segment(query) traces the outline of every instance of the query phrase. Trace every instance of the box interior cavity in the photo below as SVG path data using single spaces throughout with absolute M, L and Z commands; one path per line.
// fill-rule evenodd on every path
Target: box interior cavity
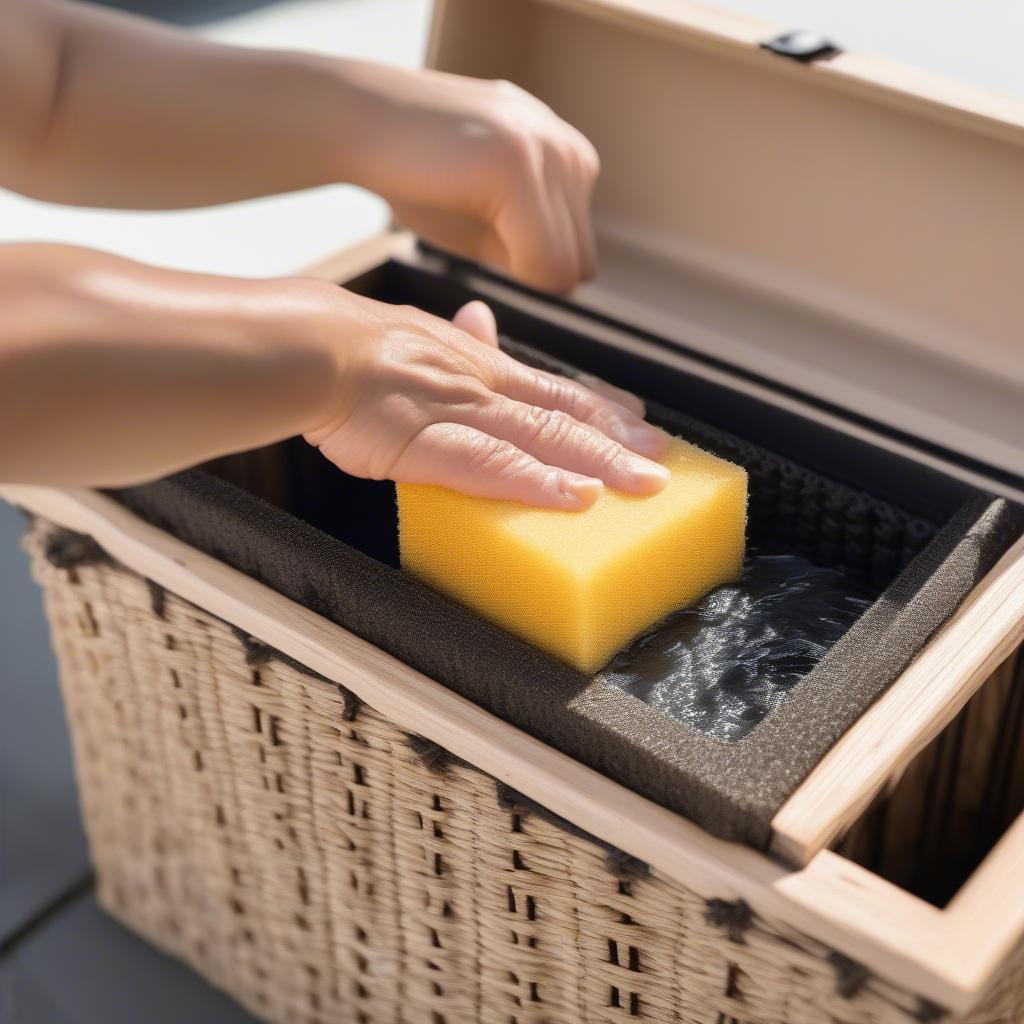
M 653 421 L 749 469 L 751 479 L 749 535 L 752 557 L 772 560 L 776 576 L 753 573 L 755 588 L 780 587 L 788 571 L 808 573 L 809 598 L 773 611 L 755 610 L 706 632 L 718 654 L 695 686 L 692 660 L 679 662 L 677 636 L 686 632 L 692 655 L 694 623 L 672 619 L 593 677 L 583 677 L 498 630 L 397 572 L 397 541 L 393 486 L 346 477 L 299 440 L 221 460 L 203 470 L 118 494 L 134 510 L 358 633 L 509 720 L 719 834 L 765 845 L 772 813 L 847 726 L 888 685 L 1005 547 L 1016 528 L 1016 510 L 962 482 L 704 378 L 654 367 L 605 343 L 505 304 L 494 304 L 509 350 L 521 358 L 563 372 L 593 372 L 644 395 Z M 390 261 L 354 284 L 383 301 L 415 304 L 447 317 L 474 293 L 452 276 Z M 833 598 L 848 614 L 826 638 L 800 615 Z M 773 664 L 765 631 L 781 635 Z
M 946 907 L 1024 809 L 1024 654 L 1019 647 L 975 694 L 956 718 L 920 753 L 858 819 L 836 846 L 837 852 L 938 907 Z

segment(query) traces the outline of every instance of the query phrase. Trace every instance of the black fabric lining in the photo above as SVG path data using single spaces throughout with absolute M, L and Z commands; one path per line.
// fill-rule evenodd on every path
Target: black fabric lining
M 289 512 L 204 470 L 193 470 L 147 485 L 114 492 L 116 498 L 147 520 L 339 624 L 513 724 L 645 796 L 693 819 L 712 833 L 763 848 L 770 839 L 770 821 L 783 802 L 832 745 L 897 676 L 954 610 L 1020 530 L 1020 511 L 1005 500 L 978 493 L 941 529 L 926 519 L 798 465 L 738 437 L 651 402 L 651 419 L 716 453 L 745 465 L 751 476 L 750 536 L 769 537 L 870 583 L 882 595 L 809 674 L 797 683 L 787 700 L 739 742 L 723 743 L 656 711 L 596 676 L 583 676 L 394 569 L 393 499 L 384 485 L 353 482 L 322 462 L 299 441 L 238 458 L 220 472 L 238 472 L 286 508 L 294 491 L 306 501 L 317 488 L 307 472 L 331 481 L 325 505 L 335 533 L 381 555 L 373 558 Z M 564 372 L 572 369 L 532 349 L 505 343 L 520 358 Z M 364 514 L 363 502 L 392 503 L 378 516 Z
M 889 438 L 913 449 L 929 453 L 952 465 L 958 465 L 992 481 L 1005 484 L 1017 490 L 1024 486 L 1024 479 L 1011 471 L 985 462 L 939 444 L 929 438 L 913 434 L 862 414 L 856 410 L 825 400 L 820 396 L 763 375 L 685 344 L 678 339 L 669 340 L 655 333 L 624 322 L 599 310 L 582 308 L 572 300 L 531 288 L 466 259 L 419 240 L 416 248 L 441 263 L 441 269 L 435 268 L 431 271 L 398 263 L 385 264 L 385 268 L 409 278 L 419 276 L 428 278 L 434 287 L 440 280 L 452 288 L 459 288 L 467 295 L 457 305 L 474 296 L 468 283 L 473 277 L 485 278 L 555 309 L 560 309 L 576 316 L 583 315 L 591 321 L 637 336 L 654 345 L 773 392 L 790 397 L 803 404 L 864 427 L 880 436 Z M 503 304 L 487 295 L 486 300 L 496 312 Z M 443 310 L 441 314 L 450 319 L 457 307 Z
M 647 401 L 647 419 L 675 435 L 683 437 L 718 456 L 743 466 L 750 476 L 750 503 L 748 511 L 748 540 L 752 543 L 773 541 L 822 565 L 837 568 L 855 580 L 882 590 L 937 533 L 936 525 L 923 517 L 913 516 L 892 504 L 826 478 L 757 445 L 654 402 Z M 520 361 L 574 378 L 581 376 L 579 369 L 506 337 L 501 346 Z

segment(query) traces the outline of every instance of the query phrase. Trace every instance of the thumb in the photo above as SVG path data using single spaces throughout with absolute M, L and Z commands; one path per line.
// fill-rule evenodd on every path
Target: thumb
M 453 318 L 454 326 L 484 343 L 493 347 L 497 347 L 498 343 L 496 319 L 490 307 L 480 300 L 473 300 L 459 309 Z

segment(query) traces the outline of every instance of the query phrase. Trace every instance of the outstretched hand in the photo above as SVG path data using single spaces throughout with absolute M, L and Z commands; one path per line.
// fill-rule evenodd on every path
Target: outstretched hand
M 394 307 L 359 297 L 362 321 L 357 337 L 341 356 L 340 384 L 330 417 L 305 435 L 332 463 L 357 476 L 441 485 L 472 494 L 574 511 L 591 505 L 605 485 L 634 494 L 653 494 L 665 485 L 669 473 L 655 461 L 665 450 L 666 435 L 643 421 L 643 405 L 635 396 L 593 379 L 587 385 L 518 363 L 498 349 L 494 316 L 485 304 L 474 301 L 460 310 L 452 324 L 411 307 Z

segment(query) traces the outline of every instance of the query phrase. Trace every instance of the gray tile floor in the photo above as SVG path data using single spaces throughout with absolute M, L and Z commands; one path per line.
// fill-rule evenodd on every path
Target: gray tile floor
M 228 997 L 210 987 L 185 965 L 161 954 L 113 921 L 97 907 L 94 897 L 90 892 L 76 899 L 59 914 L 34 930 L 0 965 L 0 993 L 6 983 L 14 993 L 14 1016 L 0 1018 L 11 1024 L 27 1024 L 36 1020 L 75 1024 L 250 1024 L 255 1020 Z
M 68 745 L 54 663 L 43 616 L 40 593 L 29 577 L 26 557 L 17 544 L 26 524 L 22 514 L 0 501 L 0 571 L 2 610 L 0 618 L 0 699 L 0 944 L 10 942 L 40 911 L 88 875 L 88 860 L 77 809 Z

